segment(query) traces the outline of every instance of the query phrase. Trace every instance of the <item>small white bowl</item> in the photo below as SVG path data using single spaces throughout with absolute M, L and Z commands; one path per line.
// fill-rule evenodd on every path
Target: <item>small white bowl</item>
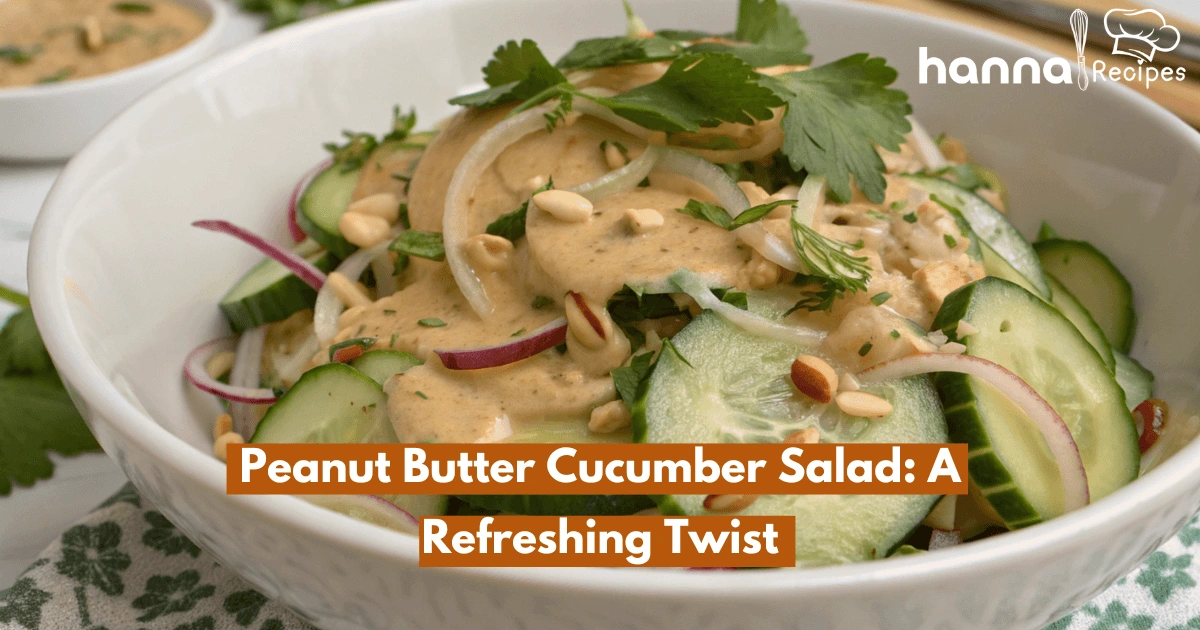
M 445 100 L 480 78 L 479 69 L 499 42 L 529 36 L 553 59 L 577 39 L 621 33 L 625 25 L 618 3 L 589 0 L 412 0 L 371 5 L 280 30 L 169 81 L 116 118 L 67 165 L 40 214 L 31 242 L 29 285 L 35 316 L 54 361 L 98 440 L 150 502 L 220 563 L 324 629 L 379 628 L 626 628 L 909 628 L 1034 629 L 1079 606 L 1131 570 L 1200 508 L 1200 441 L 1141 478 L 1085 508 L 1046 523 L 954 548 L 897 559 L 809 570 L 698 572 L 640 569 L 420 569 L 416 538 L 336 515 L 294 497 L 226 495 L 224 466 L 212 456 L 210 426 L 220 406 L 184 383 L 180 367 L 189 348 L 228 332 L 215 303 L 260 254 L 189 226 L 197 218 L 227 219 L 283 240 L 285 199 L 299 177 L 326 156 L 319 146 L 346 129 L 384 130 L 392 104 L 417 107 L 424 127 L 451 111 Z M 1084 93 L 1072 85 L 918 85 L 918 46 L 931 46 L 940 58 L 1047 58 L 1045 53 L 982 31 L 867 4 L 827 0 L 790 1 L 808 32 L 818 64 L 868 49 L 894 64 L 922 122 L 933 132 L 951 131 L 1010 185 L 1014 221 L 1029 235 L 1044 218 L 1066 235 L 1089 240 L 1111 256 L 1134 284 L 1141 322 L 1133 351 L 1168 387 L 1171 374 L 1200 375 L 1200 342 L 1194 315 L 1200 308 L 1194 273 L 1200 264 L 1200 135 L 1167 111 L 1126 87 L 1097 82 Z M 736 12 L 736 0 L 635 0 L 637 9 L 650 26 L 730 31 Z M 1199 409 L 1194 386 L 1167 397 L 1179 408 Z
M 215 53 L 229 16 L 229 8 L 224 0 L 171 0 L 196 11 L 208 21 L 208 26 L 199 36 L 182 47 L 165 55 L 116 72 L 66 82 L 14 88 L 0 88 L 0 160 L 44 161 L 69 159 L 108 121 L 142 95 L 165 80 Z

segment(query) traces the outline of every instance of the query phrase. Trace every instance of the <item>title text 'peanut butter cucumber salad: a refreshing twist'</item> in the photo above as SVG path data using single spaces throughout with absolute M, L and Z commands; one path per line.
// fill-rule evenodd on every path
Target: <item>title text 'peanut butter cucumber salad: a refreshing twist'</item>
M 215 455 L 222 459 L 230 442 L 288 443 L 321 442 L 967 443 L 971 494 L 960 496 L 410 496 L 313 498 L 336 509 L 408 532 L 419 515 L 501 513 L 549 515 L 680 514 L 795 515 L 797 567 L 867 561 L 936 548 L 1043 522 L 1102 498 L 1138 477 L 1144 459 L 1176 442 L 1166 404 L 1154 398 L 1153 375 L 1127 356 L 1136 326 L 1132 286 L 1101 251 L 1045 228 L 1033 244 L 1011 225 L 1004 184 L 950 135 L 932 137 L 919 125 L 886 60 L 862 53 L 835 60 L 813 60 L 798 18 L 776 0 L 741 0 L 732 33 L 649 29 L 629 8 L 626 34 L 583 40 L 552 64 L 533 41 L 508 41 L 482 69 L 488 88 L 452 100 L 462 111 L 420 133 L 414 115 L 397 107 L 387 134 L 351 133 L 295 188 L 286 219 L 295 243 L 272 243 L 226 221 L 199 221 L 195 226 L 236 237 L 267 256 L 232 285 L 218 306 L 236 335 L 199 346 L 187 360 L 186 377 L 197 387 L 229 401 L 214 427 Z

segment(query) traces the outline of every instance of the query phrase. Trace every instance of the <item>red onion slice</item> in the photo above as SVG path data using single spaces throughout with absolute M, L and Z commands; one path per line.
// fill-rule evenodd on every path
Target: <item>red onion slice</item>
M 361 521 L 395 530 L 403 533 L 416 534 L 419 530 L 419 520 L 407 511 L 376 495 L 309 495 L 301 498 L 320 507 L 346 515 Z
M 202 220 L 191 223 L 196 227 L 233 236 L 255 248 L 265 255 L 278 262 L 316 290 L 320 290 L 327 276 L 311 263 L 300 256 L 242 228 L 224 220 Z
M 240 387 L 219 382 L 208 374 L 206 364 L 217 352 L 234 350 L 236 343 L 233 338 L 227 337 L 205 343 L 191 351 L 185 361 L 184 372 L 187 380 L 200 390 L 234 402 L 250 404 L 272 404 L 277 400 L 273 391 L 269 389 Z
M 940 372 L 950 372 L 964 374 L 978 378 L 994 386 L 1020 408 L 1040 430 L 1058 466 L 1063 481 L 1065 508 L 1068 512 L 1084 507 L 1090 502 L 1087 475 L 1076 443 L 1067 426 L 1046 400 L 1016 374 L 993 362 L 974 356 L 935 353 L 913 355 L 879 364 L 860 373 L 857 378 L 861 384 L 879 383 L 919 375 Z
M 528 358 L 566 341 L 567 324 L 565 317 L 561 317 L 522 337 L 497 345 L 481 348 L 458 350 L 435 350 L 445 367 L 454 370 L 470 370 L 504 366 Z
M 287 215 L 287 223 L 290 236 L 297 243 L 303 241 L 307 236 L 299 225 L 296 217 L 298 210 L 299 199 L 315 177 L 329 167 L 332 163 L 332 159 L 328 159 L 312 169 L 297 183 L 289 199 Z

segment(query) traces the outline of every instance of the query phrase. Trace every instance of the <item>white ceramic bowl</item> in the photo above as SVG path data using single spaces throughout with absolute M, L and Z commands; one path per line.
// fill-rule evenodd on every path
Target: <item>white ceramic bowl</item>
M 197 38 L 169 54 L 117 72 L 76 80 L 17 88 L 0 88 L 0 160 L 57 160 L 70 158 L 110 119 L 152 88 L 216 52 L 230 12 L 226 0 L 171 0 L 197 11 L 210 23 Z
M 215 302 L 258 254 L 187 225 L 198 218 L 227 218 L 283 238 L 283 203 L 296 180 L 323 156 L 319 145 L 345 129 L 384 129 L 393 103 L 416 106 L 427 125 L 450 111 L 445 99 L 477 77 L 495 45 L 509 38 L 534 37 L 553 58 L 578 38 L 623 32 L 620 6 L 583 0 L 414 0 L 370 6 L 280 31 L 173 79 L 117 117 L 70 163 L 48 198 L 33 235 L 29 279 L 36 316 L 50 351 L 100 442 L 150 500 L 219 561 L 325 628 L 912 628 L 1034 628 L 1089 600 L 1177 530 L 1200 505 L 1200 444 L 1193 444 L 1160 468 L 1094 505 L 1052 522 L 950 550 L 873 563 L 803 571 L 698 572 L 594 569 L 418 569 L 416 539 L 330 513 L 288 496 L 226 496 L 223 466 L 210 456 L 209 425 L 218 408 L 213 400 L 186 387 L 178 369 L 188 349 L 226 331 Z M 1169 385 L 1171 373 L 1198 373 L 1200 344 L 1194 321 L 1200 302 L 1193 274 L 1200 264 L 1200 136 L 1165 111 L 1127 89 L 1096 83 L 1085 93 L 1072 86 L 917 86 L 917 45 L 931 45 L 942 58 L 1042 55 L 999 37 L 878 7 L 837 2 L 803 2 L 796 5 L 820 61 L 867 49 L 890 59 L 927 127 L 960 135 L 983 163 L 994 166 L 1011 187 L 1015 221 L 1028 233 L 1045 217 L 1064 233 L 1091 240 L 1111 255 L 1135 283 L 1142 323 L 1134 352 Z M 734 0 L 639 0 L 636 7 L 651 26 L 728 30 L 734 21 Z

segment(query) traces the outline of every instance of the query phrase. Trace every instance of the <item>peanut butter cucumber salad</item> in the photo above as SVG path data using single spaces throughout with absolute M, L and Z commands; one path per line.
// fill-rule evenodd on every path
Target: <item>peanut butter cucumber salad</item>
M 930 550 L 1046 521 L 1105 497 L 1138 477 L 1143 458 L 1164 447 L 1171 424 L 1165 404 L 1154 398 L 1154 376 L 1128 356 L 1137 322 L 1131 285 L 1102 251 L 1045 227 L 1033 243 L 1012 226 L 1004 183 L 950 135 L 931 136 L 915 121 L 906 93 L 891 87 L 898 74 L 884 59 L 862 53 L 835 60 L 813 60 L 798 18 L 776 0 L 740 0 L 732 33 L 650 29 L 630 10 L 626 34 L 582 40 L 554 63 L 530 40 L 502 43 L 482 71 L 488 87 L 451 99 L 458 112 L 420 133 L 415 114 L 398 108 L 385 135 L 349 132 L 295 189 L 286 219 L 294 243 L 274 243 L 223 220 L 198 221 L 198 227 L 233 236 L 266 255 L 230 287 L 218 306 L 235 335 L 199 346 L 187 359 L 186 378 L 229 404 L 214 427 L 215 455 L 223 460 L 229 443 L 588 443 L 967 443 L 970 493 L 962 496 L 410 496 L 314 498 L 323 505 L 407 532 L 420 515 L 499 513 L 546 515 L 703 514 L 795 515 L 797 567 L 843 564 Z

